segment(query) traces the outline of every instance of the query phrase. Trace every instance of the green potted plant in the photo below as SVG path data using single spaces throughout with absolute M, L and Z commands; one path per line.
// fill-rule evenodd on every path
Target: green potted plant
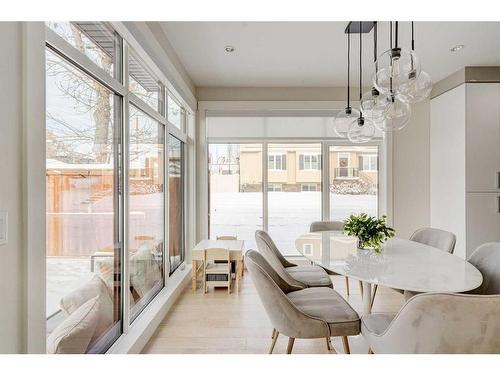
M 385 242 L 389 238 L 393 237 L 395 233 L 394 229 L 386 225 L 386 216 L 384 215 L 380 218 L 373 217 L 363 213 L 358 215 L 351 215 L 348 219 L 344 221 L 344 233 L 350 236 L 354 236 L 358 238 L 358 248 L 363 249 L 371 249 L 377 253 L 381 253 L 381 244 Z

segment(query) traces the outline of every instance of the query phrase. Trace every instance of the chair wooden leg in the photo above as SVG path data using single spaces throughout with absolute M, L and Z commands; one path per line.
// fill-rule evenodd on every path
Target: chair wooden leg
M 273 328 L 272 337 L 270 338 L 274 338 L 274 337 L 276 333 L 277 332 L 275 328 Z
M 290 337 L 288 343 L 287 347 L 287 351 L 286 354 L 291 354 L 293 347 L 295 339 L 295 338 Z
M 374 353 L 370 347 L 368 353 L 369 354 L 374 354 Z
M 347 292 L 346 293 L 348 297 L 350 294 L 349 284 L 349 280 L 347 276 L 345 277 L 346 287 Z
M 349 346 L 348 337 L 343 335 L 342 340 L 344 352 L 346 354 L 350 354 L 350 350 Z
M 331 343 L 330 337 L 326 337 L 327 350 L 330 351 L 333 349 Z
M 362 298 L 363 296 L 363 286 L 362 281 L 359 281 L 359 286 L 361 294 Z
M 372 298 L 371 305 L 372 309 L 373 307 L 373 306 L 377 290 L 378 286 L 376 283 L 374 286 Z
M 277 340 L 279 335 L 279 332 L 275 329 L 273 327 L 273 333 L 271 346 L 269 352 L 269 354 L 272 354 L 273 351 Z

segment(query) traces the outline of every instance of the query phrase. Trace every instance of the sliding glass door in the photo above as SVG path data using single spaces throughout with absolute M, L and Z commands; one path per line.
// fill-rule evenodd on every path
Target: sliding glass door
M 130 106 L 128 183 L 129 199 L 128 230 L 129 234 L 128 244 L 130 277 L 130 294 L 131 320 L 135 318 L 164 285 L 163 272 L 163 256 L 165 232 L 164 168 L 165 158 L 165 148 L 164 141 L 165 127 L 134 106 Z
M 308 232 L 311 222 L 321 220 L 321 190 L 322 176 L 321 143 L 274 143 L 268 145 L 267 152 L 268 156 L 267 169 L 268 191 L 267 195 L 268 207 L 268 231 L 283 255 L 298 255 L 295 246 L 295 239 L 303 233 Z
M 184 199 L 184 180 L 185 176 L 184 167 L 184 143 L 172 135 L 169 135 L 169 164 L 168 168 L 169 176 L 169 249 L 170 273 L 174 272 L 180 264 L 184 261 L 185 247 Z
M 46 54 L 46 149 L 47 263 L 46 308 L 47 318 L 53 321 L 47 326 L 48 334 L 52 333 L 65 317 L 76 316 L 91 308 L 91 304 L 100 303 L 101 322 L 83 349 L 86 353 L 103 351 L 120 333 L 121 305 L 120 295 L 121 257 L 119 233 L 120 201 L 119 195 L 121 190 L 118 168 L 118 151 L 120 147 L 120 126 L 114 121 L 116 111 L 120 111 L 119 102 L 113 92 L 48 48 Z M 83 300 L 83 295 L 100 296 L 99 301 L 93 299 Z M 106 266 L 98 267 L 97 262 L 105 262 Z
M 210 144 L 208 157 L 209 163 L 209 223 L 210 239 L 219 236 L 234 236 L 245 241 L 247 248 L 255 248 L 254 232 L 263 228 L 263 220 L 262 211 L 263 207 L 262 178 L 262 156 L 263 148 L 261 144 L 229 144 Z

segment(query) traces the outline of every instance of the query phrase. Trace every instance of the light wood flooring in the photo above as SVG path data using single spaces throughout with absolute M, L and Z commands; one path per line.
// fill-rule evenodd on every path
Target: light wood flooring
M 163 321 L 154 335 L 144 349 L 142 353 L 170 354 L 264 354 L 268 352 L 271 341 L 272 327 L 253 285 L 249 274 L 245 272 L 240 292 L 228 295 L 226 288 L 210 289 L 206 295 L 199 286 L 195 292 L 187 288 Z M 397 312 L 404 302 L 401 295 L 387 288 L 379 287 L 372 312 Z M 334 287 L 361 315 L 362 303 L 358 282 L 350 279 L 350 298 L 346 297 L 345 278 L 340 276 L 332 276 Z M 306 353 L 310 354 L 335 353 L 335 350 L 328 352 L 325 339 L 296 339 L 292 353 Z M 361 336 L 348 338 L 352 353 L 368 353 L 368 348 Z M 288 338 L 280 335 L 273 353 L 281 354 L 286 352 Z M 340 338 L 331 338 L 337 353 L 343 353 Z

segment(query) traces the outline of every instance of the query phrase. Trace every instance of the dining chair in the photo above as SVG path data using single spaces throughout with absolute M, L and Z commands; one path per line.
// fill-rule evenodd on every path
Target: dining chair
M 207 293 L 210 286 L 217 287 L 228 287 L 228 294 L 230 294 L 232 281 L 231 272 L 230 253 L 229 249 L 221 248 L 207 248 L 204 252 L 203 281 L 204 293 Z M 223 263 L 217 263 L 214 261 L 226 261 Z
M 218 235 L 217 237 L 216 235 L 216 240 L 237 240 L 237 236 L 227 235 Z M 245 269 L 244 262 L 244 257 L 242 257 L 241 262 L 241 271 L 242 277 L 244 274 L 244 267 Z M 232 261 L 232 272 L 235 273 L 236 273 L 236 266 L 237 266 L 235 261 Z
M 415 231 L 410 238 L 411 241 L 417 242 L 440 249 L 441 250 L 453 254 L 456 242 L 456 237 L 453 233 L 443 230 L 435 228 L 425 227 L 427 228 L 421 228 Z
M 341 336 L 345 353 L 350 354 L 348 336 L 358 335 L 360 331 L 360 319 L 355 310 L 334 290 L 326 287 L 306 288 L 291 284 L 284 280 L 262 254 L 254 250 L 249 250 L 246 254 L 248 270 L 268 316 L 273 326 L 272 340 L 269 355 L 273 352 L 278 336 L 282 334 L 289 337 L 287 349 L 287 354 L 291 354 L 295 339 L 300 338 L 307 339 L 326 338 L 327 348 L 331 351 L 330 337 Z
M 396 315 L 379 313 L 364 315 L 361 320 L 361 333 L 368 343 L 371 353 L 383 353 L 398 354 L 403 353 L 448 354 L 487 353 L 500 353 L 500 295 L 476 295 L 441 293 L 422 293 L 410 298 Z
M 255 237 L 257 245 L 259 251 L 272 266 L 280 276 L 290 284 L 303 288 L 308 287 L 326 287 L 333 288 L 332 282 L 326 271 L 321 267 L 314 265 L 311 266 L 307 265 L 300 266 L 290 262 L 284 258 L 267 232 L 258 229 L 255 233 Z
M 343 221 L 317 221 L 310 224 L 310 232 L 334 231 L 343 231 L 344 225 Z M 346 291 L 347 296 L 350 296 L 349 278 L 345 275 Z M 359 280 L 360 289 L 362 292 L 362 284 Z
M 471 255 L 468 260 L 473 265 L 480 271 L 483 277 L 483 281 L 481 286 L 473 291 L 467 293 L 490 295 L 500 294 L 500 242 L 493 242 L 491 243 L 486 243 L 479 246 Z
M 428 227 L 424 227 L 417 230 L 411 235 L 410 240 L 416 242 L 431 246 L 440 250 L 453 254 L 456 242 L 456 236 L 451 232 L 435 228 Z M 406 291 L 399 289 L 392 289 L 401 294 L 405 295 L 406 300 L 417 293 L 410 291 Z M 372 305 L 375 298 L 375 294 L 377 290 L 377 286 L 375 284 L 372 299 Z

